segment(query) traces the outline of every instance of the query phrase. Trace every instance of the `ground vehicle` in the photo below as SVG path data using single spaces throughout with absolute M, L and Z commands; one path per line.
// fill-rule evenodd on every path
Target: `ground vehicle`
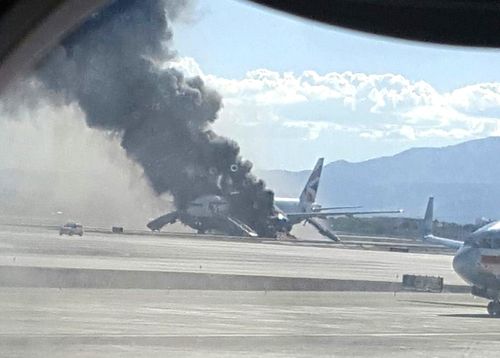
M 73 222 L 69 222 L 60 227 L 59 231 L 59 235 L 63 235 L 63 234 L 71 236 L 75 235 L 79 235 L 81 237 L 83 234 L 83 227 L 81 224 Z

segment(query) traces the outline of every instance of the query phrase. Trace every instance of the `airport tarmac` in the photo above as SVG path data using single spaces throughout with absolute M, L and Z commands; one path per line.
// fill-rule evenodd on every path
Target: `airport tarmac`
M 150 235 L 119 235 L 92 233 L 86 233 L 83 238 L 63 236 L 59 237 L 56 231 L 36 228 L 0 226 L 0 266 L 24 266 L 73 268 L 184 272 L 318 278 L 371 280 L 376 281 L 400 281 L 403 274 L 407 273 L 412 274 L 442 276 L 447 284 L 459 285 L 464 283 L 454 272 L 451 265 L 452 255 L 445 255 L 345 249 L 340 245 L 333 244 L 317 247 L 306 242 L 280 241 L 269 241 L 257 242 L 241 241 L 236 238 L 198 238 L 194 236 L 168 237 Z
M 61 284 L 57 287 L 21 276 L 0 278 L 0 355 L 11 357 L 50 357 L 225 356 L 267 356 L 278 357 L 301 356 L 443 356 L 497 356 L 500 348 L 499 320 L 488 318 L 485 308 L 487 301 L 474 298 L 468 294 L 352 291 L 333 289 L 329 291 L 254 289 L 239 290 L 154 288 L 154 283 L 162 283 L 161 277 L 175 274 L 187 277 L 215 277 L 233 275 L 239 282 L 251 277 L 256 282 L 279 278 L 286 280 L 357 282 L 364 280 L 371 283 L 399 282 L 403 273 L 443 276 L 448 284 L 464 285 L 452 270 L 450 255 L 345 249 L 337 245 L 319 247 L 301 242 L 242 242 L 235 238 L 202 238 L 194 236 L 121 235 L 87 233 L 82 237 L 60 237 L 56 231 L 39 228 L 0 226 L 0 273 L 33 270 L 54 274 Z M 124 290 L 120 282 L 106 276 L 111 272 L 142 281 L 155 276 L 145 290 L 136 282 Z M 93 288 L 82 281 L 90 272 L 93 278 L 106 277 L 106 288 Z
M 156 290 L 124 290 L 1 288 L 0 293 L 0 349 L 4 357 L 156 357 L 175 356 L 208 357 L 264 356 L 275 357 L 337 356 L 374 357 L 406 357 L 410 356 L 435 357 L 498 357 L 500 342 L 499 321 L 488 318 L 480 302 L 467 295 L 458 294 L 390 293 L 318 292 L 288 292 Z

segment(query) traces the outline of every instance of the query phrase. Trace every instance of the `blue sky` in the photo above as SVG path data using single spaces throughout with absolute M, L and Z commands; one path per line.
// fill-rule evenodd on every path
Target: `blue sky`
M 215 127 L 221 133 L 234 138 L 240 143 L 243 155 L 262 168 L 304 169 L 312 166 L 317 157 L 325 156 L 328 162 L 339 159 L 358 161 L 383 155 L 390 155 L 414 146 L 440 146 L 500 133 L 497 122 L 500 99 L 500 51 L 469 49 L 421 44 L 372 36 L 318 24 L 236 0 L 199 0 L 190 20 L 174 24 L 174 43 L 180 58 L 177 65 L 188 73 L 200 75 L 224 96 L 225 106 Z

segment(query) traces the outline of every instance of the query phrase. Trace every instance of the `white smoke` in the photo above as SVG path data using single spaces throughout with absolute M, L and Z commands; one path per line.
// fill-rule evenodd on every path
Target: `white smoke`
M 168 208 L 168 202 L 157 197 L 152 191 L 139 166 L 127 158 L 117 138 L 108 133 L 90 128 L 85 124 L 84 115 L 77 105 L 58 105 L 45 100 L 41 100 L 33 106 L 21 106 L 15 111 L 3 111 L 0 115 L 0 196 L 4 196 L 0 202 L 0 212 L 4 215 L 21 215 L 27 217 L 36 217 L 59 222 L 71 219 L 78 220 L 90 225 L 121 225 L 143 228 L 148 219 L 156 216 Z

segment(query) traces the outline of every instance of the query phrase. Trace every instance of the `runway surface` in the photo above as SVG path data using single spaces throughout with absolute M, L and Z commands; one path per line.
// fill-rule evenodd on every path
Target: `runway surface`
M 278 357 L 301 356 L 347 356 L 376 357 L 431 356 L 435 357 L 466 356 L 497 357 L 500 346 L 500 334 L 497 320 L 487 318 L 481 305 L 468 296 L 462 295 L 392 293 L 308 292 L 171 291 L 150 290 L 31 289 L 5 288 L 0 291 L 0 346 L 5 357 L 81 357 L 224 356 L 273 356 Z
M 399 282 L 403 273 L 443 276 L 448 284 L 465 284 L 452 272 L 450 255 L 346 249 L 338 245 L 317 246 L 302 242 L 243 242 L 234 238 L 202 238 L 190 236 L 119 235 L 87 233 L 82 237 L 59 237 L 57 232 L 45 229 L 0 226 L 0 354 L 7 357 L 90 357 L 187 356 L 202 357 L 267 356 L 278 357 L 301 356 L 388 356 L 392 357 L 413 356 L 497 356 L 500 348 L 500 320 L 487 318 L 484 302 L 467 294 L 438 294 L 403 292 L 374 292 L 369 288 L 361 292 L 339 290 L 335 282 L 350 283 L 368 282 L 378 287 L 386 282 Z M 196 289 L 154 288 L 175 274 L 182 279 L 174 285 L 184 285 L 183 278 L 196 277 L 202 283 L 213 278 L 232 277 L 233 282 L 268 282 L 302 282 L 306 285 L 292 290 L 256 289 Z M 53 281 L 35 275 L 28 277 L 11 273 L 33 270 L 42 275 L 54 275 Z M 333 282 L 330 291 L 323 291 L 310 282 Z M 105 288 L 94 289 L 87 277 L 107 282 Z M 131 288 L 124 289 L 118 277 L 130 277 Z M 51 287 L 53 282 L 59 282 L 61 287 Z M 10 271 L 9 277 L 1 276 Z
M 235 239 L 208 239 L 185 236 L 181 237 L 145 235 L 121 235 L 86 233 L 83 238 L 65 236 L 59 237 L 56 231 L 33 228 L 25 228 L 2 226 L 0 230 L 0 265 L 100 269 L 188 272 L 318 278 L 352 279 L 382 281 L 400 281 L 402 273 L 443 276 L 447 284 L 464 284 L 451 268 L 452 256 L 448 255 L 352 250 L 330 244 L 319 247 L 303 242 L 292 242 L 268 241 L 253 243 L 248 240 L 242 241 Z

